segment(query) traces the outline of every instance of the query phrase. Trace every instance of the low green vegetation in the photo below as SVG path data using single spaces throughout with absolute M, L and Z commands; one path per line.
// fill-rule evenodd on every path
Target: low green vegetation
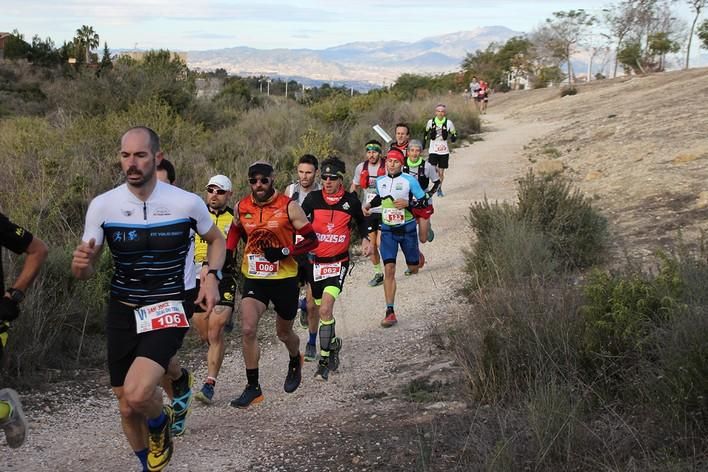
M 658 254 L 655 270 L 646 272 L 632 266 L 614 272 L 593 267 L 602 260 L 607 224 L 582 196 L 558 179 L 542 179 L 530 174 L 520 180 L 516 205 L 477 202 L 470 208 L 470 221 L 475 237 L 467 256 L 469 312 L 452 332 L 452 346 L 465 370 L 471 401 L 490 405 L 498 411 L 500 425 L 514 423 L 514 434 L 500 426 L 497 438 L 489 438 L 486 467 L 497 471 L 500 464 L 548 470 L 614 470 L 635 467 L 647 470 L 701 468 L 701 457 L 705 458 L 708 408 L 708 332 L 707 301 L 708 265 L 705 254 Z
M 117 160 L 118 138 L 130 126 L 145 125 L 155 129 L 162 138 L 162 147 L 177 169 L 177 186 L 200 193 L 209 176 L 220 173 L 230 176 L 236 187 L 236 196 L 246 191 L 245 169 L 253 161 L 263 159 L 272 162 L 278 171 L 276 184 L 282 189 L 293 180 L 295 164 L 300 155 L 310 153 L 322 158 L 335 154 L 347 161 L 349 173 L 365 155 L 363 144 L 376 136 L 371 125 L 379 124 L 393 134 L 395 123 L 410 122 L 413 137 L 421 138 L 424 124 L 441 98 L 431 93 L 440 78 L 420 78 L 412 81 L 426 93 L 411 91 L 405 85 L 353 95 L 349 89 L 325 85 L 296 96 L 292 91 L 301 90 L 300 84 L 289 82 L 290 96 L 284 97 L 284 81 L 271 82 L 271 97 L 260 93 L 261 77 L 228 77 L 223 70 L 200 75 L 190 71 L 179 57 L 167 51 L 149 51 L 139 60 L 128 57 L 108 57 L 99 68 L 97 57 L 82 50 L 91 63 L 39 65 L 27 61 L 29 48 L 18 49 L 19 60 L 0 63 L 0 207 L 5 214 L 49 243 L 50 256 L 23 307 L 24 315 L 13 325 L 10 344 L 5 356 L 7 372 L 26 378 L 45 369 L 87 367 L 103 361 L 103 314 L 111 263 L 107 254 L 98 276 L 88 283 L 74 281 L 68 272 L 72 250 L 81 238 L 85 212 L 92 197 L 122 182 Z M 462 138 L 479 132 L 479 118 L 475 111 L 461 100 L 448 101 L 449 114 Z M 197 80 L 215 81 L 219 90 L 211 96 L 198 96 Z M 17 261 L 10 257 L 8 275 L 17 270 Z

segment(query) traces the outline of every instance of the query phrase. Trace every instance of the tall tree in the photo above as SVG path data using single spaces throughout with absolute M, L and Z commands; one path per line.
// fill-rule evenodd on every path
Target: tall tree
M 704 8 L 705 8 L 707 0 L 687 0 L 690 7 L 695 14 L 693 20 L 690 30 L 688 40 L 685 63 L 684 69 L 689 69 L 689 61 L 692 42 L 696 24 L 701 13 Z
M 104 42 L 104 48 L 102 58 L 98 69 L 102 72 L 106 71 L 112 68 L 113 66 L 112 60 L 109 49 L 106 42 Z
M 82 27 L 76 30 L 76 39 L 79 44 L 83 46 L 85 52 L 85 56 L 86 64 L 90 63 L 90 51 L 93 49 L 98 47 L 100 43 L 99 36 L 91 26 L 86 25 L 82 25 Z
M 703 22 L 699 27 L 697 31 L 697 34 L 702 43 L 702 47 L 706 49 L 708 49 L 708 19 L 703 21 Z
M 543 42 L 545 47 L 557 58 L 567 63 L 568 82 L 572 87 L 573 79 L 573 72 L 571 58 L 576 51 L 579 43 L 582 41 L 588 30 L 596 21 L 595 17 L 589 14 L 583 9 L 578 10 L 560 11 L 553 13 L 553 18 L 547 19 L 545 25 L 538 31 L 539 35 L 537 37 Z

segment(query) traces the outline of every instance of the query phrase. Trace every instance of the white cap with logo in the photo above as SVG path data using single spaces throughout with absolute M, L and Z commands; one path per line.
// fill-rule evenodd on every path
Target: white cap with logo
M 215 186 L 223 190 L 228 191 L 232 191 L 232 184 L 231 180 L 227 177 L 223 175 L 214 175 L 209 181 L 206 188 L 213 186 Z

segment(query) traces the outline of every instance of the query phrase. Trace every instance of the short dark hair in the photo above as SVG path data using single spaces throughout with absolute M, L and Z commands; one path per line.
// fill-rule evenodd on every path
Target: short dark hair
M 314 155 L 308 154 L 304 154 L 299 158 L 298 163 L 299 164 L 310 164 L 314 166 L 315 170 L 319 169 L 318 168 L 318 160 Z
M 379 147 L 383 147 L 382 146 L 381 142 L 375 139 L 371 139 L 373 140 L 370 140 L 364 145 L 367 146 L 371 144 L 378 145 Z
M 147 133 L 149 137 L 149 146 L 152 153 L 156 154 L 160 151 L 161 147 L 159 135 L 155 131 L 150 128 L 146 126 L 135 126 L 127 130 L 122 136 L 124 136 L 128 133 L 135 130 L 141 130 Z
M 157 167 L 157 170 L 163 170 L 167 172 L 167 176 L 170 184 L 173 184 L 176 179 L 176 174 L 175 169 L 173 165 L 167 158 L 163 158 Z
M 408 134 L 410 134 L 410 129 L 409 125 L 403 122 L 401 122 L 396 124 L 394 129 L 397 129 L 398 127 L 402 127 L 406 128 Z

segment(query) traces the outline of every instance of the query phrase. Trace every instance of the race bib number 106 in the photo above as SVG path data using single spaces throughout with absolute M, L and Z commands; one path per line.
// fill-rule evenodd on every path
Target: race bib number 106
M 181 301 L 165 301 L 135 309 L 134 313 L 136 321 L 136 330 L 138 334 L 168 328 L 189 328 L 189 323 Z

